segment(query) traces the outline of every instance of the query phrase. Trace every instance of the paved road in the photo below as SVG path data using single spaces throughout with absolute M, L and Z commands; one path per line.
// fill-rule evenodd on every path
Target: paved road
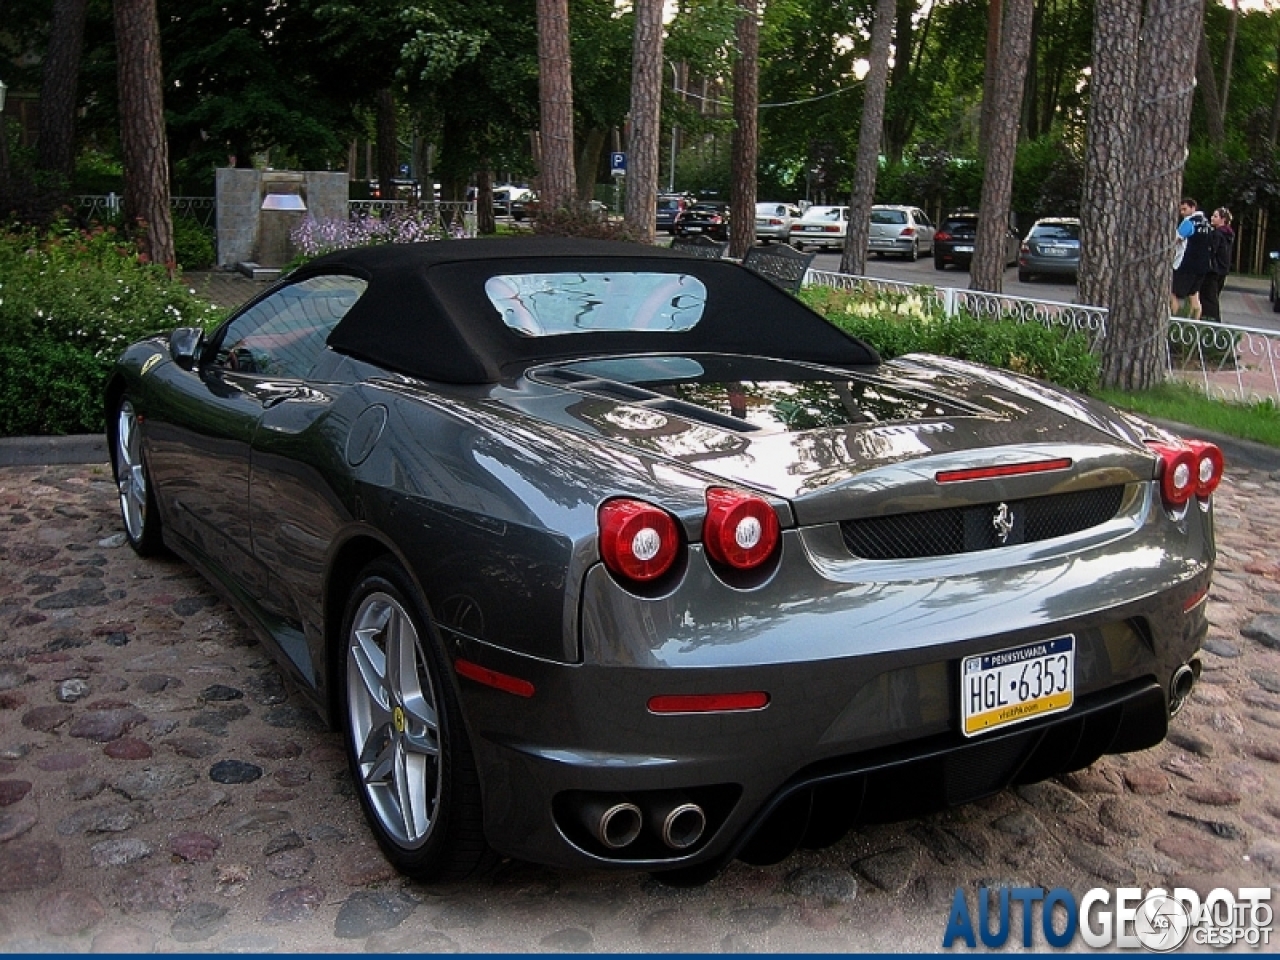
M 1268 296 L 1268 282 L 1263 279 L 1231 275 L 1222 294 L 1223 319 L 1230 324 L 1270 330 L 1280 330 L 1280 314 L 1274 314 Z M 936 271 L 931 257 L 912 262 L 896 259 L 878 259 L 873 256 L 869 261 L 867 271 L 869 276 L 927 285 L 968 288 L 969 272 L 950 267 L 943 271 Z M 1076 301 L 1076 284 L 1050 278 L 1037 279 L 1027 283 L 1018 281 L 1016 269 L 1010 268 L 1004 274 L 1003 292 L 1021 297 L 1071 303 Z M 813 264 L 815 269 L 834 272 L 839 270 L 840 255 L 836 253 L 819 253 Z

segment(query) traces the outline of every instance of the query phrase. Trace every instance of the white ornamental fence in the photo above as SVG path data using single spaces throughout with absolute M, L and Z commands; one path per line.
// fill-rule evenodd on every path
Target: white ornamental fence
M 1170 377 L 1195 385 L 1211 398 L 1234 402 L 1254 403 L 1269 400 L 1280 405 L 1280 331 L 1174 317 L 1169 317 L 1166 358 Z M 1103 308 L 953 288 L 934 287 L 878 278 L 854 276 L 810 269 L 804 284 L 915 295 L 948 317 L 962 310 L 978 317 L 1040 323 L 1047 326 L 1058 326 L 1087 335 L 1093 351 L 1099 351 L 1107 335 L 1107 310 Z

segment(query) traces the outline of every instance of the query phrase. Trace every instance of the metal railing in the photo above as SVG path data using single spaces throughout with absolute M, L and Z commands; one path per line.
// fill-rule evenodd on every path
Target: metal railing
M 447 237 L 476 237 L 475 201 L 429 201 L 416 204 L 416 208 L 429 216 Z M 85 219 L 113 219 L 121 216 L 123 196 L 113 193 L 102 195 L 77 195 L 72 198 L 77 215 Z M 201 225 L 213 229 L 216 225 L 216 199 L 212 197 L 176 197 L 169 199 L 173 215 L 189 217 L 198 221 Z M 365 201 L 349 201 L 349 214 L 352 218 L 364 216 L 382 216 L 410 206 L 406 201 L 392 200 L 369 200 Z
M 1280 331 L 1169 316 L 1166 350 L 1169 377 L 1196 386 L 1209 397 L 1226 401 L 1250 403 L 1268 400 L 1280 404 Z M 809 269 L 804 284 L 915 296 L 935 311 L 951 317 L 962 310 L 977 317 L 1039 323 L 1086 334 L 1095 353 L 1100 351 L 1107 335 L 1107 309 L 1098 307 L 953 288 L 947 288 Z
M 87 220 L 94 219 L 115 219 L 122 214 L 123 196 L 113 193 L 103 195 L 78 195 L 71 197 L 77 215 Z M 214 197 L 188 197 L 176 196 L 170 198 L 170 206 L 174 216 L 184 216 L 195 220 L 205 227 L 214 228 L 216 215 L 216 203 Z

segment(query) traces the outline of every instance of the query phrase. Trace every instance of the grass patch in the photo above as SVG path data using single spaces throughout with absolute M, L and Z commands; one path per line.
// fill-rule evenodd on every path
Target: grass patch
M 1235 404 L 1209 398 L 1195 389 L 1182 384 L 1168 383 L 1147 391 L 1135 393 L 1100 388 L 1095 393 L 1101 399 L 1115 406 L 1147 416 L 1194 426 L 1207 430 L 1280 448 L 1280 406 L 1269 400 L 1251 404 Z

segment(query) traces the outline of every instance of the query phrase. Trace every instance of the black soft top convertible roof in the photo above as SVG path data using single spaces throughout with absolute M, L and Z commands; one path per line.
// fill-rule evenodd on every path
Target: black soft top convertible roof
M 788 294 L 738 264 L 694 258 L 659 247 L 610 241 L 534 237 L 513 239 L 452 240 L 413 244 L 391 244 L 337 251 L 309 262 L 289 277 L 290 282 L 324 274 L 350 274 L 368 280 L 368 289 L 330 333 L 329 347 L 394 371 L 426 379 L 455 383 L 494 383 L 537 362 L 612 354 L 718 352 L 775 357 L 847 366 L 877 364 L 880 358 L 869 345 L 848 336 Z M 702 319 L 685 332 L 586 332 L 563 336 L 528 337 L 508 328 L 484 291 L 485 281 L 498 274 L 574 272 L 616 272 L 620 270 L 690 274 L 702 282 L 708 292 Z

